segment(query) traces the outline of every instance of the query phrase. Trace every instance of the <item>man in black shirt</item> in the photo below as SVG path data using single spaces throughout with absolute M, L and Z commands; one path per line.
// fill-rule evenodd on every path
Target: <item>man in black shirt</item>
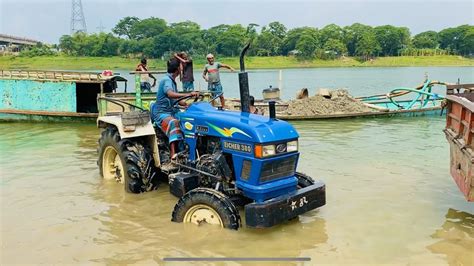
M 193 65 L 192 58 L 191 60 L 185 52 L 180 52 L 182 53 L 176 54 L 173 56 L 178 59 L 181 63 L 181 69 L 182 73 L 180 76 L 180 78 L 182 82 L 183 87 L 183 91 L 188 92 L 193 91 L 194 89 Z

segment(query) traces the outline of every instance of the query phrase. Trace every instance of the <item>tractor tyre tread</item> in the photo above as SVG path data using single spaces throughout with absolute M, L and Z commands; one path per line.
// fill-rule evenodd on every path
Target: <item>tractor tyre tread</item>
M 156 189 L 158 186 L 158 172 L 154 165 L 150 150 L 138 140 L 121 139 L 118 130 L 114 127 L 108 127 L 101 133 L 101 137 L 99 140 L 99 147 L 98 151 L 99 157 L 97 163 L 99 166 L 101 176 L 103 176 L 102 158 L 104 150 L 107 145 L 113 146 L 118 152 L 123 164 L 124 170 L 123 176 L 125 185 L 124 186 L 126 191 L 132 193 L 140 193 L 150 191 Z
M 213 189 L 207 188 L 197 188 L 190 191 L 180 198 L 174 208 L 171 221 L 176 222 L 183 222 L 186 212 L 193 206 L 197 204 L 203 204 L 213 208 L 218 213 L 222 220 L 224 228 L 236 230 L 240 227 L 241 221 L 239 212 L 231 200 L 223 193 Z

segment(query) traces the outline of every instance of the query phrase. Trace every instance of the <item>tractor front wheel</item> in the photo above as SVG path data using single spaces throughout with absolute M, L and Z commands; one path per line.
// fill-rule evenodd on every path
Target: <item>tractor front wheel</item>
M 113 180 L 124 185 L 126 192 L 139 193 L 149 191 L 157 188 L 158 184 L 158 178 L 157 174 L 150 151 L 138 140 L 130 139 L 120 139 L 120 135 L 116 128 L 112 127 L 108 127 L 103 131 L 99 140 L 99 147 L 98 151 L 99 155 L 98 164 L 101 176 L 109 180 Z
M 240 225 L 240 216 L 238 211 L 230 199 L 221 192 L 207 188 L 197 188 L 190 191 L 180 198 L 178 202 L 175 206 L 172 215 L 172 221 L 177 222 L 192 223 L 198 225 L 205 223 L 219 226 L 223 228 L 237 230 Z

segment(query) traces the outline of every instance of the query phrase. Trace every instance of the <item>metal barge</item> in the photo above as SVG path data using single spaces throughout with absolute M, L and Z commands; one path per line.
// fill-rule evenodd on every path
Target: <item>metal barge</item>
M 163 74 L 163 71 L 144 72 L 129 72 L 135 76 L 135 92 L 127 92 L 127 80 L 121 76 L 99 73 L 58 71 L 40 71 L 0 70 L 0 121 L 10 120 L 15 121 L 19 120 L 64 122 L 81 121 L 95 121 L 99 114 L 99 109 L 105 110 L 120 109 L 119 105 L 103 99 L 112 99 L 134 105 L 139 98 L 139 104 L 146 109 L 156 100 L 156 93 L 140 93 L 140 74 L 146 73 L 155 74 Z M 412 116 L 440 114 L 444 97 L 432 92 L 432 86 L 445 83 L 427 80 L 417 88 L 398 88 L 387 94 L 376 95 L 351 99 L 362 102 L 371 110 L 366 112 L 305 115 L 289 114 L 286 111 L 289 105 L 289 101 L 276 101 L 276 117 L 285 120 L 307 120 L 364 117 L 397 116 Z M 268 101 L 257 100 L 254 104 L 268 115 Z M 241 110 L 238 102 L 228 98 L 228 103 L 235 103 L 227 108 L 231 110 Z M 117 92 L 118 82 L 123 82 L 125 88 Z M 399 97 L 410 93 L 415 96 L 410 99 Z
M 4 121 L 9 120 L 15 121 L 22 120 L 47 121 L 69 121 L 84 120 L 95 121 L 98 115 L 97 100 L 97 94 L 112 93 L 117 89 L 117 82 L 124 82 L 126 87 L 126 81 L 123 77 L 98 73 L 59 71 L 33 71 L 11 70 L 0 70 L 0 120 Z
M 468 201 L 474 201 L 474 144 L 473 140 L 474 130 L 474 84 L 447 85 L 447 107 L 446 126 L 444 130 L 447 140 L 450 146 L 450 173 L 457 185 Z

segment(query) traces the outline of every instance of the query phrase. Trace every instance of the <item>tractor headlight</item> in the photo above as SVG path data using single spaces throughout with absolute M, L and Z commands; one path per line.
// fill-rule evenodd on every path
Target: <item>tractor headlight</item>
M 298 140 L 293 140 L 295 141 L 291 141 L 287 143 L 287 149 L 286 147 L 287 152 L 293 152 L 298 151 Z
M 275 145 L 255 145 L 255 149 L 254 147 L 255 153 L 255 157 L 260 158 L 276 155 L 275 149 Z

